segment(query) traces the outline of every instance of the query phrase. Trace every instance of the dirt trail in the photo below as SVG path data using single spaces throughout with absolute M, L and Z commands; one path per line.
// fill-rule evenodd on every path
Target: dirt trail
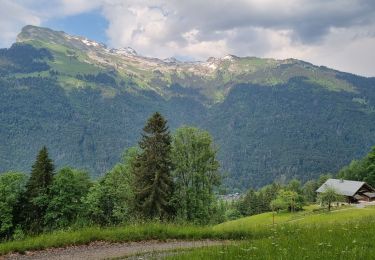
M 172 240 L 167 242 L 153 241 L 132 242 L 124 243 L 117 243 L 95 242 L 88 245 L 74 246 L 63 248 L 54 248 L 45 250 L 28 252 L 24 255 L 18 254 L 12 254 L 1 257 L 0 259 L 10 259 L 14 260 L 31 259 L 56 260 L 63 260 L 70 259 L 68 260 L 83 259 L 103 259 L 120 258 L 130 256 L 137 254 L 144 254 L 176 249 L 185 249 L 189 248 L 228 244 L 229 241 L 199 240 L 201 241 L 180 241 Z M 139 259 L 145 259 L 144 257 Z

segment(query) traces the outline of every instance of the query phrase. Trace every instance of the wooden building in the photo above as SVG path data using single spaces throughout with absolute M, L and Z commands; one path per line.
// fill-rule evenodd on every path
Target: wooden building
M 315 192 L 319 193 L 323 193 L 328 187 L 334 189 L 339 194 L 345 197 L 348 203 L 368 202 L 375 201 L 375 189 L 365 182 L 358 181 L 354 181 L 338 179 L 329 179 Z

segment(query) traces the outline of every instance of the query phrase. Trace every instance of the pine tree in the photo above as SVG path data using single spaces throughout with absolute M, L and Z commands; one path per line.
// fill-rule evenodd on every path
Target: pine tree
M 171 174 L 172 163 L 170 158 L 171 154 L 171 137 L 168 129 L 167 122 L 160 113 L 156 112 L 148 120 L 146 125 L 143 129 L 142 139 L 139 143 L 141 151 L 136 160 L 135 165 L 135 201 L 137 210 L 146 218 L 154 219 L 155 218 L 161 220 L 172 217 L 175 211 L 171 205 L 171 200 L 173 192 L 174 183 Z
M 47 148 L 44 146 L 39 152 L 36 161 L 32 167 L 32 171 L 29 179 L 26 185 L 26 193 L 25 191 L 26 204 L 23 212 L 26 230 L 32 233 L 37 233 L 43 230 L 44 224 L 44 218 L 48 205 L 50 197 L 50 187 L 53 181 L 54 167 L 52 160 L 49 158 Z

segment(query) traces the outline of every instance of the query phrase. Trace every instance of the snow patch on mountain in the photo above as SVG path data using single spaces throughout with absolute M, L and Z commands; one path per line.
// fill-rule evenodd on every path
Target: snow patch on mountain
M 164 61 L 163 62 L 170 64 L 173 64 L 182 63 L 174 57 L 170 57 L 162 60 Z
M 138 55 L 136 51 L 132 48 L 130 47 L 126 47 L 124 48 L 114 49 L 110 49 L 110 53 L 122 55 L 127 56 L 136 56 Z
M 234 61 L 237 57 L 233 55 L 229 54 L 227 55 L 226 55 L 220 59 L 223 60 Z
M 96 47 L 100 46 L 100 44 L 94 41 L 91 41 L 87 39 L 82 39 L 81 41 L 88 46 L 92 46 Z

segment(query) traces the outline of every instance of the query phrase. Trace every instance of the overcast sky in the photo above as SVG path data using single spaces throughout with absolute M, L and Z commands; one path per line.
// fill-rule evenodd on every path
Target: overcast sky
M 156 0 L 0 0 L 0 47 L 9 47 L 23 26 L 29 24 L 49 27 L 53 29 L 63 30 L 69 33 L 81 35 L 103 42 L 111 47 L 121 47 L 130 46 L 143 55 L 162 58 L 171 57 L 194 60 L 204 60 L 211 56 L 220 57 L 229 53 L 242 56 L 268 57 L 282 59 L 291 57 L 308 61 L 318 65 L 323 65 L 340 70 L 367 76 L 375 76 L 375 0 L 203 0 L 172 0 L 166 1 Z

